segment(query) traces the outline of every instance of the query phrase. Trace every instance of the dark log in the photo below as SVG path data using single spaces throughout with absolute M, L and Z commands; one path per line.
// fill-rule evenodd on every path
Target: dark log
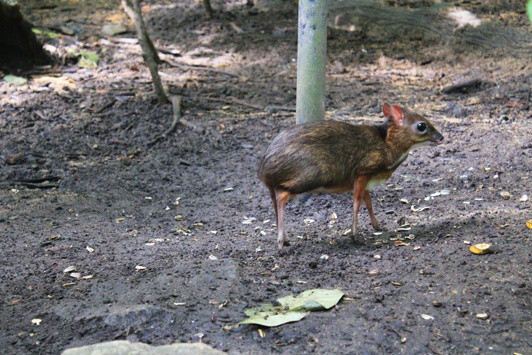
M 441 92 L 446 94 L 459 93 L 465 93 L 474 89 L 478 88 L 482 85 L 483 81 L 479 78 L 459 83 L 454 85 L 448 86 L 442 89 Z
M 0 2 L 0 66 L 8 68 L 12 70 L 17 69 L 29 69 L 35 65 L 42 65 L 51 63 L 51 60 L 46 53 L 32 31 L 32 25 L 23 18 L 18 4 L 9 4 L 1 0 Z

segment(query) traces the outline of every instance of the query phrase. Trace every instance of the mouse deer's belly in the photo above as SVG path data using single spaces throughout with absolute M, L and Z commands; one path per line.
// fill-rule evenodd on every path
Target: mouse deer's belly
M 353 187 L 353 186 L 346 185 L 346 186 L 326 187 L 321 187 L 314 189 L 308 192 L 322 194 L 341 193 L 349 191 L 352 191 Z
M 370 190 L 374 188 L 374 187 L 382 184 L 386 182 L 391 176 L 394 170 L 389 170 L 382 173 L 372 176 L 371 178 L 368 182 L 366 186 L 366 190 Z

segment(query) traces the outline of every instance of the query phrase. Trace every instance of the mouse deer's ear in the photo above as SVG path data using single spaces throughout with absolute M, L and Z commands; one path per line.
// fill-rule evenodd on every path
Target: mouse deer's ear
M 403 111 L 401 107 L 397 105 L 392 105 L 391 108 L 388 104 L 384 104 L 383 107 L 383 112 L 386 117 L 391 117 L 394 123 L 398 126 L 403 126 Z
M 391 108 L 389 104 L 388 103 L 384 103 L 382 108 L 384 116 L 386 117 L 390 117 L 392 116 L 391 112 Z

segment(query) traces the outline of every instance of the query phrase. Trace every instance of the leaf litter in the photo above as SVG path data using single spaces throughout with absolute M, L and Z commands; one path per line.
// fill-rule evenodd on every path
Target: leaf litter
M 271 303 L 267 303 L 260 306 L 244 310 L 248 318 L 232 326 L 232 329 L 244 324 L 253 324 L 271 327 L 279 326 L 286 323 L 298 321 L 306 317 L 312 311 L 318 311 L 330 309 L 337 304 L 344 295 L 342 291 L 338 290 L 316 289 L 313 289 L 302 292 L 297 296 L 290 295 L 276 299 L 280 305 L 275 305 Z

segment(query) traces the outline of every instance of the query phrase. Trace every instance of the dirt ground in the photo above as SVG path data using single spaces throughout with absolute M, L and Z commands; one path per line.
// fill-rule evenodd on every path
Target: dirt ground
M 361 213 L 362 236 L 356 245 L 344 233 L 351 224 L 351 195 L 317 195 L 304 202 L 292 201 L 287 208 L 288 247 L 282 252 L 277 252 L 273 208 L 265 187 L 256 176 L 258 161 L 271 139 L 282 129 L 294 123 L 297 24 L 295 10 L 288 5 L 268 10 L 236 3 L 210 21 L 196 1 L 154 2 L 145 8 L 148 26 L 163 57 L 162 78 L 170 91 L 183 96 L 184 118 L 198 127 L 181 127 L 167 138 L 155 141 L 172 123 L 171 107 L 158 105 L 137 46 L 126 39 L 136 37 L 116 1 L 81 2 L 49 1 L 25 4 L 25 10 L 38 28 L 69 26 L 76 34 L 44 39 L 61 53 L 69 46 L 94 51 L 101 57 L 96 68 L 82 69 L 66 56 L 64 65 L 33 70 L 29 84 L 17 87 L 0 81 L 0 230 L 1 270 L 0 347 L 4 354 L 57 353 L 67 348 L 116 339 L 158 344 L 201 341 L 223 351 L 249 353 L 531 353 L 530 272 L 530 200 L 531 132 L 530 117 L 531 57 L 451 40 L 424 39 L 408 31 L 390 29 L 388 37 L 378 28 L 365 33 L 331 29 L 329 36 L 327 118 L 373 124 L 382 120 L 381 106 L 383 102 L 397 103 L 427 116 L 447 139 L 443 146 L 416 149 L 387 183 L 372 191 L 376 216 L 389 232 L 375 236 L 365 209 Z M 348 296 L 331 311 L 313 313 L 301 321 L 258 332 L 259 327 L 248 325 L 229 331 L 224 328 L 244 319 L 243 309 L 313 288 L 339 288 Z M 492 12 L 478 10 L 479 17 L 498 25 L 529 29 L 525 15 L 510 9 Z M 442 87 L 477 78 L 484 84 L 465 93 L 441 94 Z M 131 30 L 109 38 L 99 33 L 104 24 L 123 21 Z M 492 243 L 492 254 L 474 255 L 469 251 L 470 243 Z

